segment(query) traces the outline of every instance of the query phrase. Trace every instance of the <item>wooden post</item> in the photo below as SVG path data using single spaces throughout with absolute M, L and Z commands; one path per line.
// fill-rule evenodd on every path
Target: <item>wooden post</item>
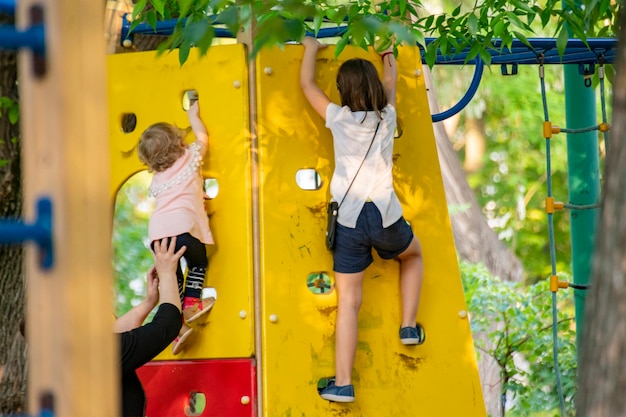
M 39 6 L 43 12 L 46 46 L 44 75 L 36 76 L 33 70 L 33 53 L 22 49 L 19 58 L 19 76 L 24 185 L 25 221 L 33 221 L 36 199 L 47 196 L 52 200 L 54 264 L 50 270 L 43 270 L 38 261 L 34 245 L 27 246 L 26 262 L 27 296 L 27 338 L 29 349 L 28 411 L 35 416 L 48 409 L 56 416 L 120 415 L 119 386 L 118 344 L 112 333 L 112 279 L 110 250 L 112 206 L 109 196 L 109 159 L 106 88 L 105 43 L 103 33 L 103 3 L 87 0 L 19 0 L 16 18 L 21 29 L 31 26 L 32 7 Z

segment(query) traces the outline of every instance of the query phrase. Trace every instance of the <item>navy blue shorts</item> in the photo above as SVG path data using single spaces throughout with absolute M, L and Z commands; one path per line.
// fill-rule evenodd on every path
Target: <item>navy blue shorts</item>
M 334 265 L 333 271 L 343 273 L 355 273 L 363 271 L 373 262 L 372 248 L 376 249 L 380 257 L 384 259 L 391 259 L 395 258 L 407 249 L 411 243 L 414 236 L 410 226 L 403 217 L 387 228 L 382 228 L 382 216 L 373 202 L 366 202 L 358 217 L 355 229 L 337 224 L 336 238 L 333 256 Z

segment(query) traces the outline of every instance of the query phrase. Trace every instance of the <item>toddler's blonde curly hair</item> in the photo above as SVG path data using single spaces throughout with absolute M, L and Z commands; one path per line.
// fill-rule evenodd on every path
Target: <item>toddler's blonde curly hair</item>
M 168 123 L 162 122 L 153 124 L 142 133 L 137 150 L 140 161 L 148 166 L 150 172 L 160 172 L 172 166 L 176 160 L 184 154 L 186 147 L 184 139 L 186 131 L 179 128 Z

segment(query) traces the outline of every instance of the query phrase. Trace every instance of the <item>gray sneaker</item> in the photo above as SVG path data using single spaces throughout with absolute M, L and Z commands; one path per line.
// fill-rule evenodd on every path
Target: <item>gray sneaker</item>
M 400 329 L 400 339 L 403 345 L 419 345 L 425 342 L 425 333 L 423 329 L 419 323 L 416 323 L 416 327 L 404 327 Z
M 337 386 L 335 385 L 334 381 L 331 381 L 328 386 L 321 391 L 320 395 L 323 399 L 335 402 L 341 402 L 345 403 L 350 402 L 354 402 L 354 389 L 353 385 Z

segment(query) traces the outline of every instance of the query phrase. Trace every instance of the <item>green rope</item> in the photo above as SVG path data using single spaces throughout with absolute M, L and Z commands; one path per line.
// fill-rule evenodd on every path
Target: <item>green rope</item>
M 564 207 L 569 209 L 578 210 L 588 210 L 595 209 L 600 207 L 600 206 L 599 202 L 595 204 L 584 205 L 568 204 L 564 204 Z
M 552 328 L 554 368 L 561 413 L 561 417 L 565 416 L 565 408 L 563 391 L 559 366 L 558 355 L 557 300 L 555 290 L 552 294 L 552 312 L 553 324 Z M 552 275 L 556 276 L 556 256 L 553 213 L 548 213 L 548 225 L 551 267 Z M 539 68 L 539 73 L 544 114 L 544 121 L 549 122 L 548 108 L 547 103 L 543 63 L 543 56 L 538 56 Z M 600 56 L 599 61 L 600 65 L 599 70 L 603 125 L 607 126 L 606 104 L 605 99 L 603 58 Z M 549 198 L 553 196 L 552 184 L 550 144 L 550 137 L 546 137 L 547 194 Z M 574 134 L 587 132 L 601 130 L 601 125 L 597 125 L 583 128 L 573 129 L 561 128 L 561 132 Z M 601 204 L 597 203 L 595 204 L 580 205 L 574 204 L 564 204 L 565 208 L 576 210 L 589 210 L 598 208 Z M 590 285 L 568 283 L 568 287 L 580 290 L 587 290 Z M 603 130 L 606 151 L 608 151 L 608 132 Z
M 581 128 L 561 128 L 560 131 L 564 133 L 576 134 L 589 132 L 592 131 L 600 130 L 600 125 L 594 125 L 596 126 L 592 126 Z
M 556 377 L 557 389 L 561 413 L 561 417 L 565 416 L 565 407 L 564 398 L 558 359 L 557 303 L 556 296 L 556 292 L 552 292 L 552 307 L 553 327 L 552 325 L 554 370 Z M 553 214 L 548 212 L 548 221 L 549 241 L 551 264 L 552 276 L 556 275 L 556 254 L 554 232 L 554 227 Z M 552 197 L 552 180 L 551 167 L 550 144 L 550 137 L 545 137 L 546 149 L 547 190 L 548 197 Z M 539 71 L 542 99 L 544 111 L 544 121 L 549 122 L 548 108 L 547 103 L 543 64 L 539 64 Z

